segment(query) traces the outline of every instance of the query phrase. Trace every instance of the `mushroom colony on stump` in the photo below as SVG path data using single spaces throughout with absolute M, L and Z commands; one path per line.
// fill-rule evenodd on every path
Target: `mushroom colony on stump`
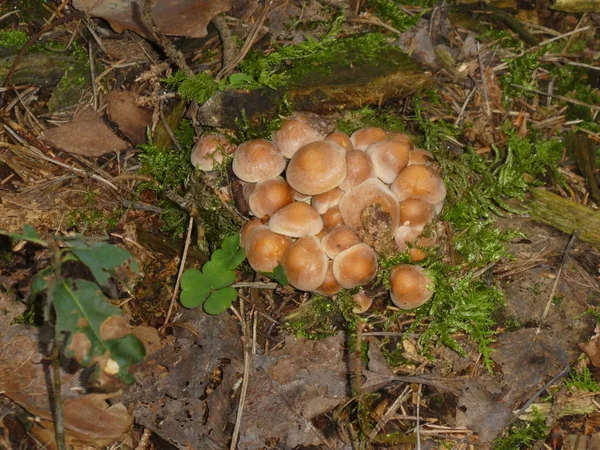
M 436 231 L 429 227 L 443 207 L 446 191 L 438 166 L 430 152 L 415 148 L 409 136 L 373 127 L 360 129 L 349 136 L 338 130 L 325 135 L 311 126 L 308 120 L 299 115 L 283 122 L 280 129 L 272 133 L 272 140 L 258 139 L 247 141 L 234 149 L 222 135 L 215 134 L 202 137 L 192 150 L 192 164 L 204 171 L 214 170 L 223 159 L 223 154 L 233 154 L 232 168 L 235 175 L 245 183 L 244 192 L 251 214 L 256 217 L 242 226 L 241 241 L 251 267 L 258 272 L 272 272 L 280 263 L 291 285 L 300 290 L 332 297 L 341 290 L 368 285 L 377 276 L 378 256 L 387 256 L 408 251 L 413 263 L 425 259 L 427 255 L 423 249 L 436 244 Z M 432 297 L 431 281 L 421 267 L 411 264 L 402 264 L 392 268 L 390 275 L 390 298 L 401 309 L 417 308 Z M 358 313 L 368 310 L 369 299 L 361 292 L 356 299 Z

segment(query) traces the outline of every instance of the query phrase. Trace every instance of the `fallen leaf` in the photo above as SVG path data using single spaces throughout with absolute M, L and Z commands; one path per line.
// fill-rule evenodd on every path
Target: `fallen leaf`
M 207 25 L 217 15 L 230 10 L 232 6 L 231 0 L 154 0 L 151 7 L 152 15 L 160 32 L 166 35 L 181 36 L 200 38 L 207 35 Z M 93 17 L 99 17 L 107 20 L 112 28 L 119 33 L 125 30 L 131 30 L 149 39 L 155 39 L 143 15 L 144 0 L 73 0 L 73 7 Z
M 108 106 L 107 110 L 109 119 L 117 125 L 120 131 L 124 134 L 135 144 L 142 144 L 146 142 L 146 128 L 151 122 L 152 116 L 152 112 L 145 108 L 138 106 L 136 102 L 139 97 L 138 93 L 114 90 L 109 95 L 107 100 Z
M 76 115 L 70 123 L 54 128 L 49 129 L 44 133 L 43 140 L 49 145 L 64 151 L 88 157 L 98 157 L 107 153 L 120 151 L 128 148 L 128 144 L 115 135 L 94 110 L 90 108 L 87 108 Z
M 589 357 L 594 367 L 600 367 L 600 328 L 596 327 L 594 336 L 587 342 L 581 343 L 578 344 L 579 348 Z

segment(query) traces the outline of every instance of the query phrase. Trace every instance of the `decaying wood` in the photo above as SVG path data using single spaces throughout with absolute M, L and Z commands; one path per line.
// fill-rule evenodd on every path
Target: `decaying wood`
M 551 8 L 558 11 L 574 13 L 595 12 L 600 12 L 600 0 L 555 0 Z

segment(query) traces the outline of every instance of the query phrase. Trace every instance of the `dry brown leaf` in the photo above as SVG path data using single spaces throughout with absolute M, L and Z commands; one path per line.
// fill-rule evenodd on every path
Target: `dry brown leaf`
M 577 344 L 581 350 L 586 353 L 586 354 L 590 359 L 594 367 L 600 367 L 600 335 L 596 334 L 587 342 Z
M 49 129 L 44 133 L 43 139 L 47 144 L 64 151 L 88 157 L 98 157 L 107 153 L 120 151 L 128 148 L 128 144 L 113 133 L 110 129 L 94 110 L 90 108 L 87 108 L 76 115 L 70 123 L 55 128 Z
M 139 97 L 139 93 L 120 91 L 115 90 L 110 93 L 107 100 L 108 106 L 108 118 L 117 125 L 120 131 L 124 134 L 135 144 L 142 144 L 146 142 L 146 128 L 151 122 L 152 116 L 152 112 L 145 108 L 138 106 L 136 102 Z
M 152 15 L 160 32 L 166 35 L 181 36 L 200 38 L 207 35 L 207 25 L 218 14 L 229 11 L 232 5 L 231 0 L 153 0 L 152 5 Z M 131 30 L 149 39 L 153 39 L 153 35 L 143 16 L 144 0 L 74 0 L 73 5 L 76 9 L 80 10 L 93 17 L 99 17 L 107 20 L 113 29 L 119 33 L 125 30 Z

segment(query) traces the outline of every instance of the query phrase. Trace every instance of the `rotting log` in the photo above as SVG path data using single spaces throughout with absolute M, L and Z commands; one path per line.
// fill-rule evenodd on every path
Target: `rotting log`
M 566 233 L 570 234 L 577 230 L 580 232 L 579 239 L 600 250 L 600 212 L 591 209 L 585 206 L 561 197 L 542 188 L 535 188 L 530 190 L 531 198 L 524 204 L 532 219 L 553 227 Z
M 41 87 L 50 86 L 55 86 L 63 76 L 65 72 L 65 66 L 67 68 L 72 57 L 63 54 L 31 53 L 24 56 L 21 60 L 11 80 L 11 84 L 20 85 L 34 84 Z M 9 56 L 0 58 L 0 84 L 1 86 L 13 63 L 15 56 Z
M 600 12 L 600 0 L 555 0 L 550 8 L 557 11 L 573 13 Z

